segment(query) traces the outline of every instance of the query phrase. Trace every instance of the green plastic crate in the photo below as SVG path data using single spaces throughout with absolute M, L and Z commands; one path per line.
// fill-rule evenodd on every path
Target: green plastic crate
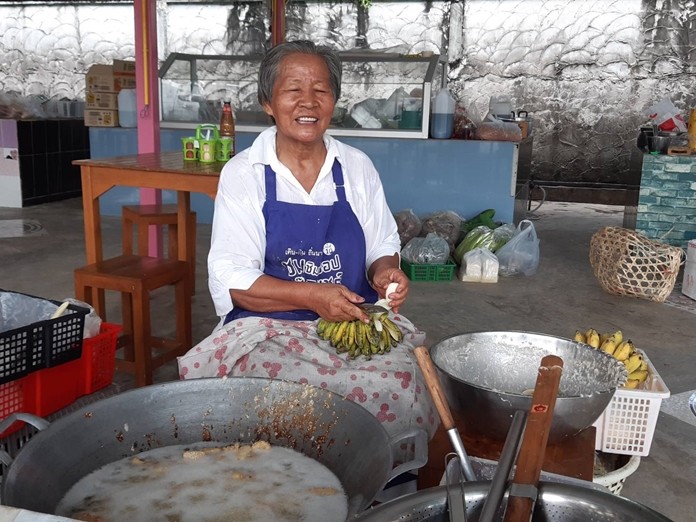
M 412 264 L 402 259 L 401 264 L 401 268 L 406 274 L 409 279 L 413 281 L 450 281 L 454 274 L 456 264 L 451 260 L 446 264 L 428 265 L 430 264 Z

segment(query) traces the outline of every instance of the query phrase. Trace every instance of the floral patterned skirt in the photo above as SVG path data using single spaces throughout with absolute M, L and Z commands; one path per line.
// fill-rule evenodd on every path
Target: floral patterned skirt
M 379 420 L 389 435 L 393 437 L 413 428 L 423 428 L 431 439 L 439 423 L 438 418 L 412 350 L 425 341 L 425 335 L 403 316 L 391 314 L 391 318 L 404 334 L 404 340 L 387 354 L 373 356 L 370 361 L 361 356 L 352 360 L 345 354 L 336 354 L 335 348 L 316 334 L 317 321 L 288 321 L 257 317 L 249 317 L 233 321 L 223 326 L 178 359 L 180 378 L 185 379 L 219 376 L 248 376 L 278 379 L 309 384 L 332 391 L 363 406 Z

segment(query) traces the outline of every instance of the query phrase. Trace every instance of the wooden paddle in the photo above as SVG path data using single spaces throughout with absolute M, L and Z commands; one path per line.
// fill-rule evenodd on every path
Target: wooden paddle
M 516 465 L 516 469 L 508 497 L 504 520 L 506 522 L 530 522 L 537 494 L 537 488 L 551 425 L 563 367 L 562 359 L 554 355 L 547 355 L 542 359 L 538 374 L 521 446 Z

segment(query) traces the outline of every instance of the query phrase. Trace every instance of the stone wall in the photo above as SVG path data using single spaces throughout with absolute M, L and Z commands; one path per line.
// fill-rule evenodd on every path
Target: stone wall
M 625 195 L 638 184 L 640 166 L 631 162 L 638 126 L 645 121 L 644 109 L 664 96 L 672 99 L 685 116 L 696 103 L 696 23 L 695 0 L 480 0 L 374 1 L 367 10 L 350 1 L 291 2 L 287 3 L 287 37 L 305 37 L 343 50 L 357 47 L 408 53 L 443 50 L 449 54 L 451 90 L 475 120 L 484 117 L 491 94 L 510 94 L 517 109 L 527 109 L 534 118 L 535 137 L 532 170 L 535 180 L 547 187 L 549 195 L 562 186 L 561 200 L 636 204 Z M 0 3 L 0 92 L 16 91 L 23 96 L 84 99 L 84 73 L 92 63 L 108 63 L 115 58 L 134 58 L 133 5 L 57 1 L 20 4 Z M 269 46 L 269 2 L 220 0 L 186 3 L 157 0 L 159 52 L 160 61 L 173 52 L 240 54 L 261 51 Z M 610 201 L 600 199 L 615 192 Z

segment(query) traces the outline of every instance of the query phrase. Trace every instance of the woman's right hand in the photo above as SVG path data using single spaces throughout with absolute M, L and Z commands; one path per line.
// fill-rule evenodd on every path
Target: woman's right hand
M 310 296 L 312 308 L 319 316 L 328 321 L 334 322 L 359 319 L 364 322 L 370 321 L 368 316 L 360 306 L 365 300 L 362 296 L 353 292 L 346 287 L 341 285 L 326 283 L 317 283 L 312 290 Z

